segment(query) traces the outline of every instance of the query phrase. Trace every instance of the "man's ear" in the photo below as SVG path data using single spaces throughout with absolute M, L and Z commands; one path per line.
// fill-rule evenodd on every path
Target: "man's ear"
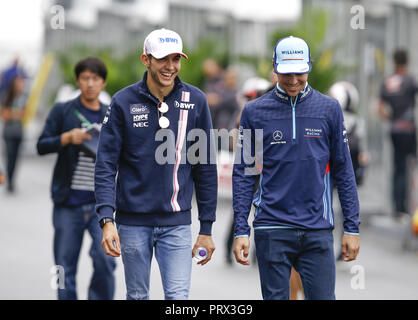
M 143 64 L 148 68 L 149 68 L 150 62 L 150 57 L 148 55 L 144 54 L 143 53 L 140 57 Z

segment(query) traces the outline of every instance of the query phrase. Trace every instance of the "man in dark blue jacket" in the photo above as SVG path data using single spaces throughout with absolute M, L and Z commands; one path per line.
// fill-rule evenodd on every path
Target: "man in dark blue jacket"
M 107 70 L 103 62 L 96 58 L 89 57 L 79 61 L 75 67 L 75 73 L 78 85 L 81 91 L 81 95 L 73 100 L 62 103 L 57 103 L 49 113 L 45 126 L 37 144 L 38 153 L 42 155 L 50 153 L 58 153 L 58 158 L 54 170 L 51 189 L 54 206 L 53 214 L 54 234 L 54 254 L 56 265 L 63 267 L 65 278 L 64 286 L 60 285 L 58 291 L 58 299 L 77 299 L 76 286 L 76 270 L 84 232 L 87 229 L 92 237 L 90 252 L 93 262 L 94 271 L 88 293 L 88 299 L 113 299 L 114 291 L 114 271 L 116 263 L 114 258 L 105 255 L 101 247 L 101 231 L 99 225 L 99 221 L 94 209 L 95 204 L 94 189 L 94 154 L 86 153 L 83 145 L 92 138 L 85 130 L 101 124 L 108 106 L 101 104 L 98 97 L 106 83 Z
M 418 92 L 418 86 L 414 78 L 408 74 L 408 54 L 406 50 L 402 49 L 398 49 L 393 53 L 394 73 L 387 77 L 381 85 L 380 92 L 380 98 L 378 106 L 378 112 L 381 117 L 390 121 L 390 132 L 393 149 L 393 171 L 391 183 L 392 191 L 392 197 L 394 210 L 393 215 L 396 219 L 401 218 L 405 215 L 408 215 L 409 206 L 408 174 L 408 158 L 416 158 L 416 147 L 417 143 L 416 138 L 415 107 L 416 95 Z
M 181 81 L 178 76 L 181 65 L 181 57 L 188 58 L 182 51 L 182 40 L 176 32 L 163 28 L 150 33 L 144 41 L 144 52 L 140 59 L 147 69 L 142 80 L 121 90 L 115 94 L 103 123 L 100 139 L 95 172 L 95 191 L 97 203 L 96 209 L 103 229 L 103 248 L 107 254 L 117 257 L 122 254 L 127 292 L 126 299 L 149 299 L 150 266 L 154 251 L 161 273 L 165 299 L 188 299 L 190 285 L 192 254 L 199 247 L 207 248 L 208 256 L 198 263 L 204 265 L 209 261 L 215 248 L 211 235 L 212 224 L 215 220 L 217 197 L 217 175 L 216 164 L 203 155 L 214 151 L 211 145 L 210 133 L 212 126 L 207 100 L 203 92 L 197 88 Z M 201 229 L 192 251 L 191 225 L 191 201 L 195 189 Z M 198 160 L 191 156 L 190 150 L 198 150 Z M 192 137 L 197 134 L 199 141 Z M 202 147 L 195 149 L 198 144 Z
M 261 97 L 247 104 L 242 113 L 236 160 L 233 173 L 233 199 L 235 230 L 234 254 L 238 263 L 249 265 L 248 255 L 250 228 L 247 222 L 252 203 L 255 207 L 254 231 L 263 299 L 289 299 L 289 279 L 292 266 L 300 273 L 306 299 L 335 299 L 335 265 L 332 230 L 334 226 L 331 196 L 334 182 L 336 184 L 344 216 L 344 231 L 342 250 L 345 261 L 355 260 L 359 250 L 359 206 L 356 186 L 341 109 L 336 100 L 323 95 L 310 87 L 307 82 L 311 66 L 309 47 L 302 38 L 288 37 L 278 41 L 274 49 L 273 64 L 278 80 L 276 87 Z M 253 189 L 256 179 L 251 167 L 256 167 L 260 176 L 258 189 L 253 197 Z

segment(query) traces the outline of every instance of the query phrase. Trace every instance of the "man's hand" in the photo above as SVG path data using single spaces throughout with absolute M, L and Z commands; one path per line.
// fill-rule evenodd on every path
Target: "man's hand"
M 345 262 L 355 260 L 359 252 L 360 246 L 360 240 L 358 235 L 356 235 L 344 234 L 342 240 L 342 254 Z
M 102 230 L 103 231 L 102 246 L 104 249 L 106 254 L 115 257 L 119 257 L 121 253 L 119 236 L 117 230 L 115 226 L 112 222 L 107 222 L 104 226 Z
M 379 99 L 378 104 L 377 112 L 382 119 L 391 119 L 391 114 L 385 106 L 385 104 L 383 100 L 381 99 Z
M 203 247 L 207 249 L 208 253 L 208 255 L 206 259 L 198 262 L 197 264 L 205 265 L 206 263 L 210 261 L 213 253 L 215 249 L 215 246 L 211 236 L 209 235 L 199 235 L 193 248 L 192 253 L 192 257 L 194 256 L 195 250 L 199 247 Z
M 1 106 L 0 104 L 0 117 L 4 122 L 8 122 L 12 120 L 13 120 L 13 116 L 12 109 L 9 107 Z
M 85 139 L 90 140 L 91 136 L 88 134 L 82 129 L 78 128 L 75 128 L 71 130 L 62 134 L 61 137 L 61 144 L 64 146 L 71 144 L 77 145 L 82 144 Z
M 248 237 L 240 237 L 235 239 L 233 249 L 234 254 L 237 262 L 244 265 L 250 265 L 250 261 L 248 258 L 250 245 L 250 241 Z
M 6 178 L 4 174 L 0 173 L 0 184 L 3 184 L 6 180 Z

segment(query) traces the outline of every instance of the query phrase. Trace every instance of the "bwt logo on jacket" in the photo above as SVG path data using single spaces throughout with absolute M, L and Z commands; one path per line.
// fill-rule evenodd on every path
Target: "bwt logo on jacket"
M 182 102 L 174 101 L 174 104 L 176 108 L 187 109 L 194 109 L 195 104 L 191 103 L 186 103 Z

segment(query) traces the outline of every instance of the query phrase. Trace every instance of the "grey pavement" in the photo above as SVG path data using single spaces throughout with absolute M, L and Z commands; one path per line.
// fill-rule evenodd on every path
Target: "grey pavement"
M 0 299 L 56 299 L 55 291 L 51 287 L 53 262 L 52 249 L 53 230 L 52 223 L 52 206 L 49 189 L 55 155 L 39 157 L 33 154 L 33 142 L 27 141 L 26 150 L 17 171 L 17 193 L 13 195 L 6 194 L 4 186 L 0 186 L 0 213 L 2 224 L 0 238 L 3 248 L 0 260 Z M 418 256 L 417 251 L 402 249 L 402 239 L 407 228 L 404 224 L 395 222 L 389 216 L 386 174 L 380 165 L 369 168 L 366 184 L 358 190 L 362 209 L 361 249 L 357 260 L 349 263 L 337 262 L 337 272 L 336 295 L 337 299 L 418 299 Z M 229 299 L 236 300 L 259 300 L 261 296 L 257 266 L 244 267 L 235 263 L 231 266 L 225 263 L 225 241 L 230 224 L 232 211 L 230 199 L 219 199 L 217 217 L 213 229 L 213 237 L 217 248 L 211 262 L 204 266 L 193 265 L 190 299 L 199 300 Z M 90 238 L 86 232 L 78 267 L 77 286 L 80 299 L 85 299 L 93 265 L 88 254 Z M 164 297 L 157 263 L 154 258 L 152 265 L 150 299 L 163 299 Z M 115 299 L 125 299 L 125 287 L 122 261 L 117 258 Z M 192 233 L 197 238 L 199 225 L 197 221 L 196 206 L 194 202 Z

